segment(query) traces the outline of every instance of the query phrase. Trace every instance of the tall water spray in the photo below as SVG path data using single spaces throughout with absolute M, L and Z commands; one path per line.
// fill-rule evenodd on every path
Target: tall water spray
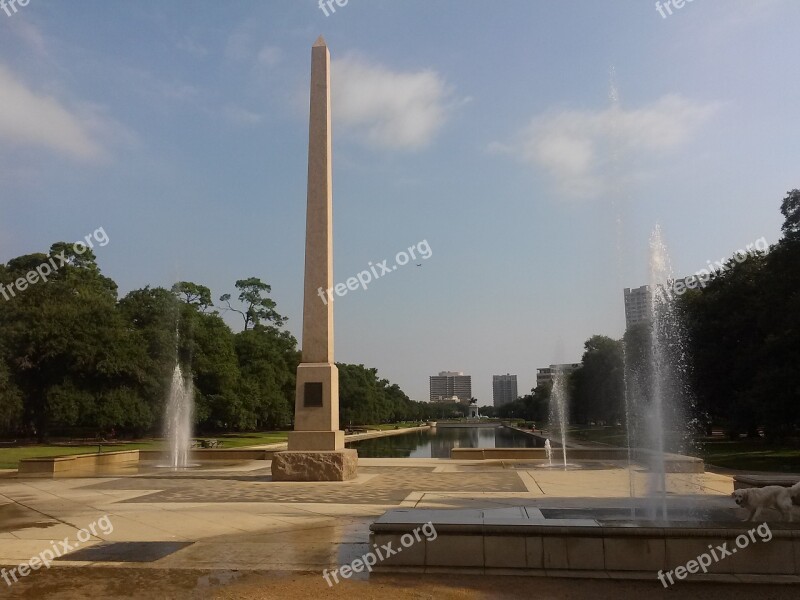
M 665 429 L 669 421 L 665 414 L 666 394 L 668 390 L 670 370 L 665 338 L 668 333 L 670 312 L 669 301 L 663 292 L 673 279 L 673 275 L 667 250 L 660 227 L 657 225 L 650 238 L 650 288 L 652 295 L 650 310 L 652 326 L 650 341 L 650 414 L 646 421 L 648 426 L 649 438 L 653 442 L 649 456 L 650 476 L 650 496 L 654 501 L 653 507 L 656 513 L 660 510 L 662 519 L 667 520 L 665 452 Z
M 165 415 L 165 436 L 168 441 L 169 457 L 168 466 L 178 469 L 188 467 L 190 454 L 194 405 L 194 388 L 192 382 L 184 377 L 179 363 L 176 363 L 172 377 Z
M 567 378 L 565 373 L 559 369 L 555 369 L 553 375 L 553 383 L 550 400 L 550 418 L 551 428 L 553 423 L 558 423 L 561 442 L 564 469 L 567 470 L 567 456 L 566 433 L 568 421 L 568 403 L 566 386 Z
M 682 323 L 670 290 L 674 280 L 667 250 L 660 227 L 656 227 L 650 238 L 649 266 L 650 270 L 649 293 L 650 298 L 647 324 L 636 327 L 626 333 L 625 362 L 625 380 L 626 408 L 629 446 L 634 449 L 636 461 L 647 466 L 648 479 L 645 497 L 645 506 L 648 518 L 668 521 L 666 464 L 664 455 L 668 451 L 677 451 L 684 441 L 679 436 L 688 434 L 688 423 L 685 411 L 690 408 L 691 395 L 685 386 L 685 339 Z

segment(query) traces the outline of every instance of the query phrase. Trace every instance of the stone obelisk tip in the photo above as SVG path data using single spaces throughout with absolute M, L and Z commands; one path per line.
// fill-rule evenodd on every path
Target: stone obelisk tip
M 327 43 L 322 35 L 321 34 L 314 44 L 313 47 L 327 47 Z

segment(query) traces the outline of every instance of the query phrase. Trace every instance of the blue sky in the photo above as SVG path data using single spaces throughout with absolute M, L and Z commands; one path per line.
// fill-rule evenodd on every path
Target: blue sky
M 427 377 L 441 370 L 461 370 L 473 376 L 473 392 L 483 404 L 491 402 L 491 374 L 516 373 L 521 394 L 534 386 L 536 367 L 579 360 L 583 342 L 594 333 L 620 337 L 624 327 L 622 288 L 646 284 L 648 236 L 660 223 L 678 275 L 691 273 L 762 237 L 774 243 L 780 234 L 779 203 L 787 190 L 800 186 L 800 61 L 800 4 L 793 0 L 695 0 L 663 19 L 650 1 L 351 0 L 326 17 L 315 1 L 31 1 L 10 16 L 0 12 L 0 261 L 47 249 L 54 240 L 77 240 L 103 226 L 111 242 L 96 252 L 103 272 L 119 282 L 121 295 L 139 287 L 191 280 L 211 287 L 215 297 L 233 290 L 234 280 L 256 275 L 273 286 L 273 296 L 297 338 L 301 334 L 308 95 L 311 44 L 323 33 L 333 55 L 335 281 L 340 281 L 425 239 L 433 254 L 336 301 L 336 360 L 372 365 L 416 399 L 427 399 Z

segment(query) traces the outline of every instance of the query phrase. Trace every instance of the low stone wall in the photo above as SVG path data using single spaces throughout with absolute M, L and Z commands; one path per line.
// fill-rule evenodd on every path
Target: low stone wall
M 473 460 L 547 460 L 545 448 L 452 448 L 450 454 L 450 459 Z M 628 461 L 628 450 L 624 448 L 607 447 L 609 448 L 568 448 L 567 453 L 568 460 Z M 704 473 L 704 462 L 700 458 L 668 453 L 664 457 L 666 472 L 671 473 Z M 652 452 L 644 449 L 634 449 L 632 453 L 633 459 L 637 462 L 646 462 Z M 552 461 L 563 460 L 563 455 L 560 448 L 552 448 Z
M 485 427 L 501 427 L 505 425 L 499 422 L 473 421 L 456 421 L 452 422 L 444 421 L 438 421 L 436 427 L 439 428 L 462 428 Z
M 98 467 L 121 466 L 133 463 L 138 463 L 140 450 L 127 450 L 123 451 L 52 457 L 43 457 L 23 459 L 19 463 L 18 473 L 21 475 L 39 477 L 56 477 L 75 472 L 94 472 Z
M 510 523 L 499 525 L 477 523 L 471 524 L 433 523 L 437 534 L 434 540 L 425 537 L 405 547 L 402 540 L 425 523 L 425 516 L 420 514 L 419 524 L 409 515 L 405 523 L 373 523 L 370 544 L 382 546 L 388 543 L 402 551 L 376 564 L 376 571 L 416 571 L 420 568 L 449 568 L 482 569 L 488 575 L 494 569 L 513 570 L 522 575 L 558 575 L 559 571 L 580 572 L 581 576 L 605 578 L 611 575 L 619 578 L 649 576 L 658 584 L 658 573 L 672 571 L 709 552 L 709 545 L 715 548 L 726 542 L 728 550 L 735 549 L 737 536 L 744 535 L 751 542 L 736 553 L 709 565 L 707 580 L 723 574 L 750 575 L 800 575 L 800 531 L 772 527 L 772 540 L 752 542 L 746 533 L 757 524 L 745 523 L 727 527 L 711 525 L 707 527 L 634 527 L 575 526 Z M 703 580 L 703 573 L 689 575 L 689 580 Z
M 405 434 L 417 431 L 426 431 L 432 429 L 428 424 L 423 426 L 402 428 L 398 429 L 367 431 L 369 432 L 346 435 L 345 440 L 346 443 L 369 439 L 393 436 Z

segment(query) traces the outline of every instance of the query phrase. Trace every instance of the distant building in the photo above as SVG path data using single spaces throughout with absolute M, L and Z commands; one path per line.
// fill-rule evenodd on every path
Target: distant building
M 553 382 L 554 373 L 561 372 L 567 374 L 571 373 L 581 367 L 581 363 L 567 363 L 565 364 L 553 364 L 546 368 L 541 368 L 537 369 L 537 387 Z
M 471 387 L 471 376 L 465 375 L 461 372 L 442 371 L 436 376 L 430 376 L 430 402 L 452 402 L 452 397 L 457 397 L 459 402 L 465 403 L 469 403 L 472 396 Z
M 438 396 L 435 398 L 431 398 L 430 402 L 443 403 L 449 403 L 456 404 L 462 401 L 456 396 L 447 397 L 443 396 Z
M 518 396 L 517 387 L 517 375 L 505 374 L 507 375 L 493 375 L 493 406 L 498 407 L 516 400 Z
M 647 321 L 651 318 L 652 304 L 652 296 L 650 286 L 645 285 L 638 288 L 624 288 L 624 300 L 626 323 L 626 329 L 638 323 Z

